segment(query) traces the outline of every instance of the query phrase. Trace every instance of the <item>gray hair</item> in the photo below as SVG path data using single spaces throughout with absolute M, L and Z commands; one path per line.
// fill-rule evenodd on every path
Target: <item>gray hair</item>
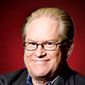
M 64 39 L 73 40 L 74 36 L 74 28 L 72 20 L 68 13 L 67 14 L 64 10 L 57 8 L 41 8 L 37 10 L 32 13 L 31 15 L 26 18 L 26 22 L 23 27 L 22 36 L 23 41 L 25 41 L 26 33 L 26 27 L 25 27 L 27 23 L 29 25 L 32 21 L 43 16 L 44 16 L 58 20 L 62 23 L 63 27 L 62 31 L 63 29 L 63 31 L 62 35 Z

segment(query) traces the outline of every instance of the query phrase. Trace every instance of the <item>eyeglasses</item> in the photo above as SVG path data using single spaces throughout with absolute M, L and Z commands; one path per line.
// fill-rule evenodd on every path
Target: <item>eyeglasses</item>
M 26 50 L 31 51 L 35 51 L 38 47 L 40 45 L 42 46 L 44 50 L 51 51 L 56 49 L 57 47 L 57 45 L 61 44 L 65 44 L 63 45 L 67 44 L 67 40 L 64 40 L 58 43 L 55 41 L 48 41 L 41 43 L 43 44 L 39 44 L 33 41 L 24 42 L 24 46 Z

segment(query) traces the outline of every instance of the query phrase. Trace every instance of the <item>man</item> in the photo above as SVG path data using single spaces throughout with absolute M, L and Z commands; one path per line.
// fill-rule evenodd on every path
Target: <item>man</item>
M 74 27 L 72 21 L 70 17 L 65 11 L 58 8 L 40 8 L 31 14 L 31 16 L 27 17 L 27 20 L 25 24 L 24 24 L 22 36 L 23 40 L 24 48 L 24 60 L 26 67 L 26 69 L 23 69 L 14 73 L 11 73 L 0 77 L 0 85 L 85 85 L 85 77 L 82 76 L 76 72 L 70 69 L 67 64 L 67 59 L 71 53 L 73 48 L 74 42 Z

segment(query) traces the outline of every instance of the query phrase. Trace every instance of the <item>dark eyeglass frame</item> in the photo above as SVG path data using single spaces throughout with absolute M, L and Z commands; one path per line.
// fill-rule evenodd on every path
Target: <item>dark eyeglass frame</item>
M 41 45 L 44 50 L 49 51 L 55 50 L 57 48 L 57 44 L 58 45 L 62 44 L 60 45 L 66 45 L 71 42 L 73 42 L 73 40 L 70 40 L 66 39 L 62 41 L 57 43 L 56 41 L 47 41 L 40 44 L 39 45 L 38 43 L 34 41 L 24 42 L 24 44 L 23 45 L 26 50 L 30 51 L 34 51 L 39 47 L 37 46 Z M 49 49 L 48 49 L 45 47 L 46 43 L 53 43 L 51 44 L 55 46 L 56 47 Z M 30 44 L 35 44 L 36 47 L 32 49 L 30 49 L 26 48 L 26 43 L 27 45 Z

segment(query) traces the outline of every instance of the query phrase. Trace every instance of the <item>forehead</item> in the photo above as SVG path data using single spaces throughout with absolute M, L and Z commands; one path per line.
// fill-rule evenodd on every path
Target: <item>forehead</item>
M 45 40 L 43 41 L 48 40 L 55 40 L 59 38 L 60 26 L 59 20 L 55 20 L 48 17 L 40 17 L 40 18 L 33 20 L 29 25 L 27 22 L 26 27 L 26 39 L 30 39 L 40 41 L 42 41 Z

